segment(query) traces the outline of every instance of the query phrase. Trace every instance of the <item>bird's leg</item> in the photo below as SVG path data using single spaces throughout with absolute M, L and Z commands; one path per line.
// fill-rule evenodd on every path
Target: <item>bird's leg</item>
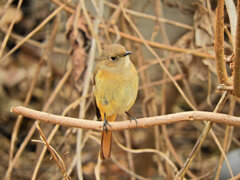
M 136 124 L 136 127 L 138 122 L 136 118 L 131 116 L 126 110 L 125 112 L 130 119 L 130 123 L 132 120 L 135 120 Z
M 103 126 L 103 130 L 105 130 L 107 134 L 108 129 L 107 131 L 107 126 L 108 124 L 111 128 L 111 126 L 107 120 L 106 118 L 106 114 L 104 112 L 104 119 Z

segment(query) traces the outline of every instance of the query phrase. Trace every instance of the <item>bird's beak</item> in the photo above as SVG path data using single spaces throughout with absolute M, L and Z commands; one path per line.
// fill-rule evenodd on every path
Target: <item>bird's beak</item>
M 126 51 L 124 54 L 124 56 L 126 56 L 132 54 L 132 52 L 130 51 Z

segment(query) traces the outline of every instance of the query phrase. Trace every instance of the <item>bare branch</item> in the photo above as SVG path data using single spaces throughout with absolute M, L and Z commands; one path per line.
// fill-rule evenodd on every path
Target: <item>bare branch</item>
M 226 63 L 224 59 L 224 45 L 223 47 L 224 41 L 224 0 L 219 0 L 218 3 L 218 5 L 216 11 L 216 17 L 215 36 L 215 50 L 216 56 L 215 60 L 216 64 L 217 72 L 219 83 L 229 85 L 231 85 L 231 83 L 228 77 L 226 69 Z
M 234 56 L 235 54 L 234 63 L 234 71 L 233 69 L 234 80 L 233 84 L 234 88 L 234 92 L 237 97 L 240 97 L 240 68 L 239 70 L 240 66 L 240 33 L 239 35 L 240 31 L 240 4 L 238 1 L 237 14 L 237 25 L 236 32 L 237 30 L 236 35 L 235 45 L 235 49 Z
M 110 122 L 112 130 L 120 131 L 121 130 L 140 128 L 146 128 L 158 125 L 170 124 L 178 122 L 187 121 L 209 121 L 222 124 L 233 126 L 240 126 L 240 117 L 232 116 L 220 113 L 207 112 L 199 111 L 187 111 L 189 112 L 184 112 L 166 115 L 151 117 L 144 118 L 138 119 L 138 123 L 136 128 L 136 124 L 134 121 L 130 121 Z M 12 107 L 10 112 L 20 115 L 33 119 L 37 119 L 40 121 L 51 124 L 58 124 L 63 126 L 79 128 L 95 130 L 101 131 L 103 126 L 103 122 L 98 122 L 91 120 L 80 119 L 60 116 L 44 112 L 34 110 L 20 106 L 16 107 Z

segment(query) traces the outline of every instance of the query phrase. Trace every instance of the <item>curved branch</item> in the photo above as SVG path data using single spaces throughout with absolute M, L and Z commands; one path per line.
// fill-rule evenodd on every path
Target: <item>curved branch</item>
M 216 11 L 216 15 L 215 34 L 215 43 L 214 43 L 216 58 L 215 58 L 217 73 L 219 82 L 222 84 L 231 85 L 232 83 L 229 79 L 227 74 L 225 61 L 224 58 L 224 0 L 219 0 L 218 3 L 218 5 Z
M 137 128 L 135 121 L 128 121 L 128 120 L 117 122 L 108 122 L 111 126 L 111 130 L 115 130 L 117 131 L 129 129 L 142 128 L 152 127 L 152 126 L 168 124 L 185 121 L 209 121 L 222 124 L 233 126 L 240 126 L 240 117 L 232 116 L 226 114 L 209 112 L 197 111 L 189 111 L 187 112 L 183 112 L 172 114 L 152 117 L 142 118 L 138 119 Z M 58 124 L 63 126 L 79 128 L 95 130 L 101 131 L 103 127 L 103 123 L 91 120 L 80 119 L 60 116 L 44 112 L 34 110 L 20 106 L 16 107 L 12 107 L 10 112 L 20 115 L 33 119 L 36 119 L 45 123 L 54 124 Z

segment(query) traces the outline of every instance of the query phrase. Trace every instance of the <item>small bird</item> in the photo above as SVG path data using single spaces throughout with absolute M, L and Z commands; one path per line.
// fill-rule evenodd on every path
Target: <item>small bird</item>
M 118 44 L 110 44 L 112 45 L 105 46 L 99 58 L 95 68 L 93 80 L 94 86 L 94 93 L 96 105 L 96 111 L 97 117 L 103 121 L 103 128 L 101 140 L 101 144 L 100 155 L 101 159 L 109 159 L 111 154 L 111 146 L 112 132 L 106 127 L 111 125 L 107 122 L 114 122 L 117 115 L 126 113 L 129 117 L 130 116 L 127 111 L 132 107 L 136 99 L 138 90 L 138 76 L 135 67 L 131 61 L 129 55 L 133 53 L 127 50 L 122 45 Z

